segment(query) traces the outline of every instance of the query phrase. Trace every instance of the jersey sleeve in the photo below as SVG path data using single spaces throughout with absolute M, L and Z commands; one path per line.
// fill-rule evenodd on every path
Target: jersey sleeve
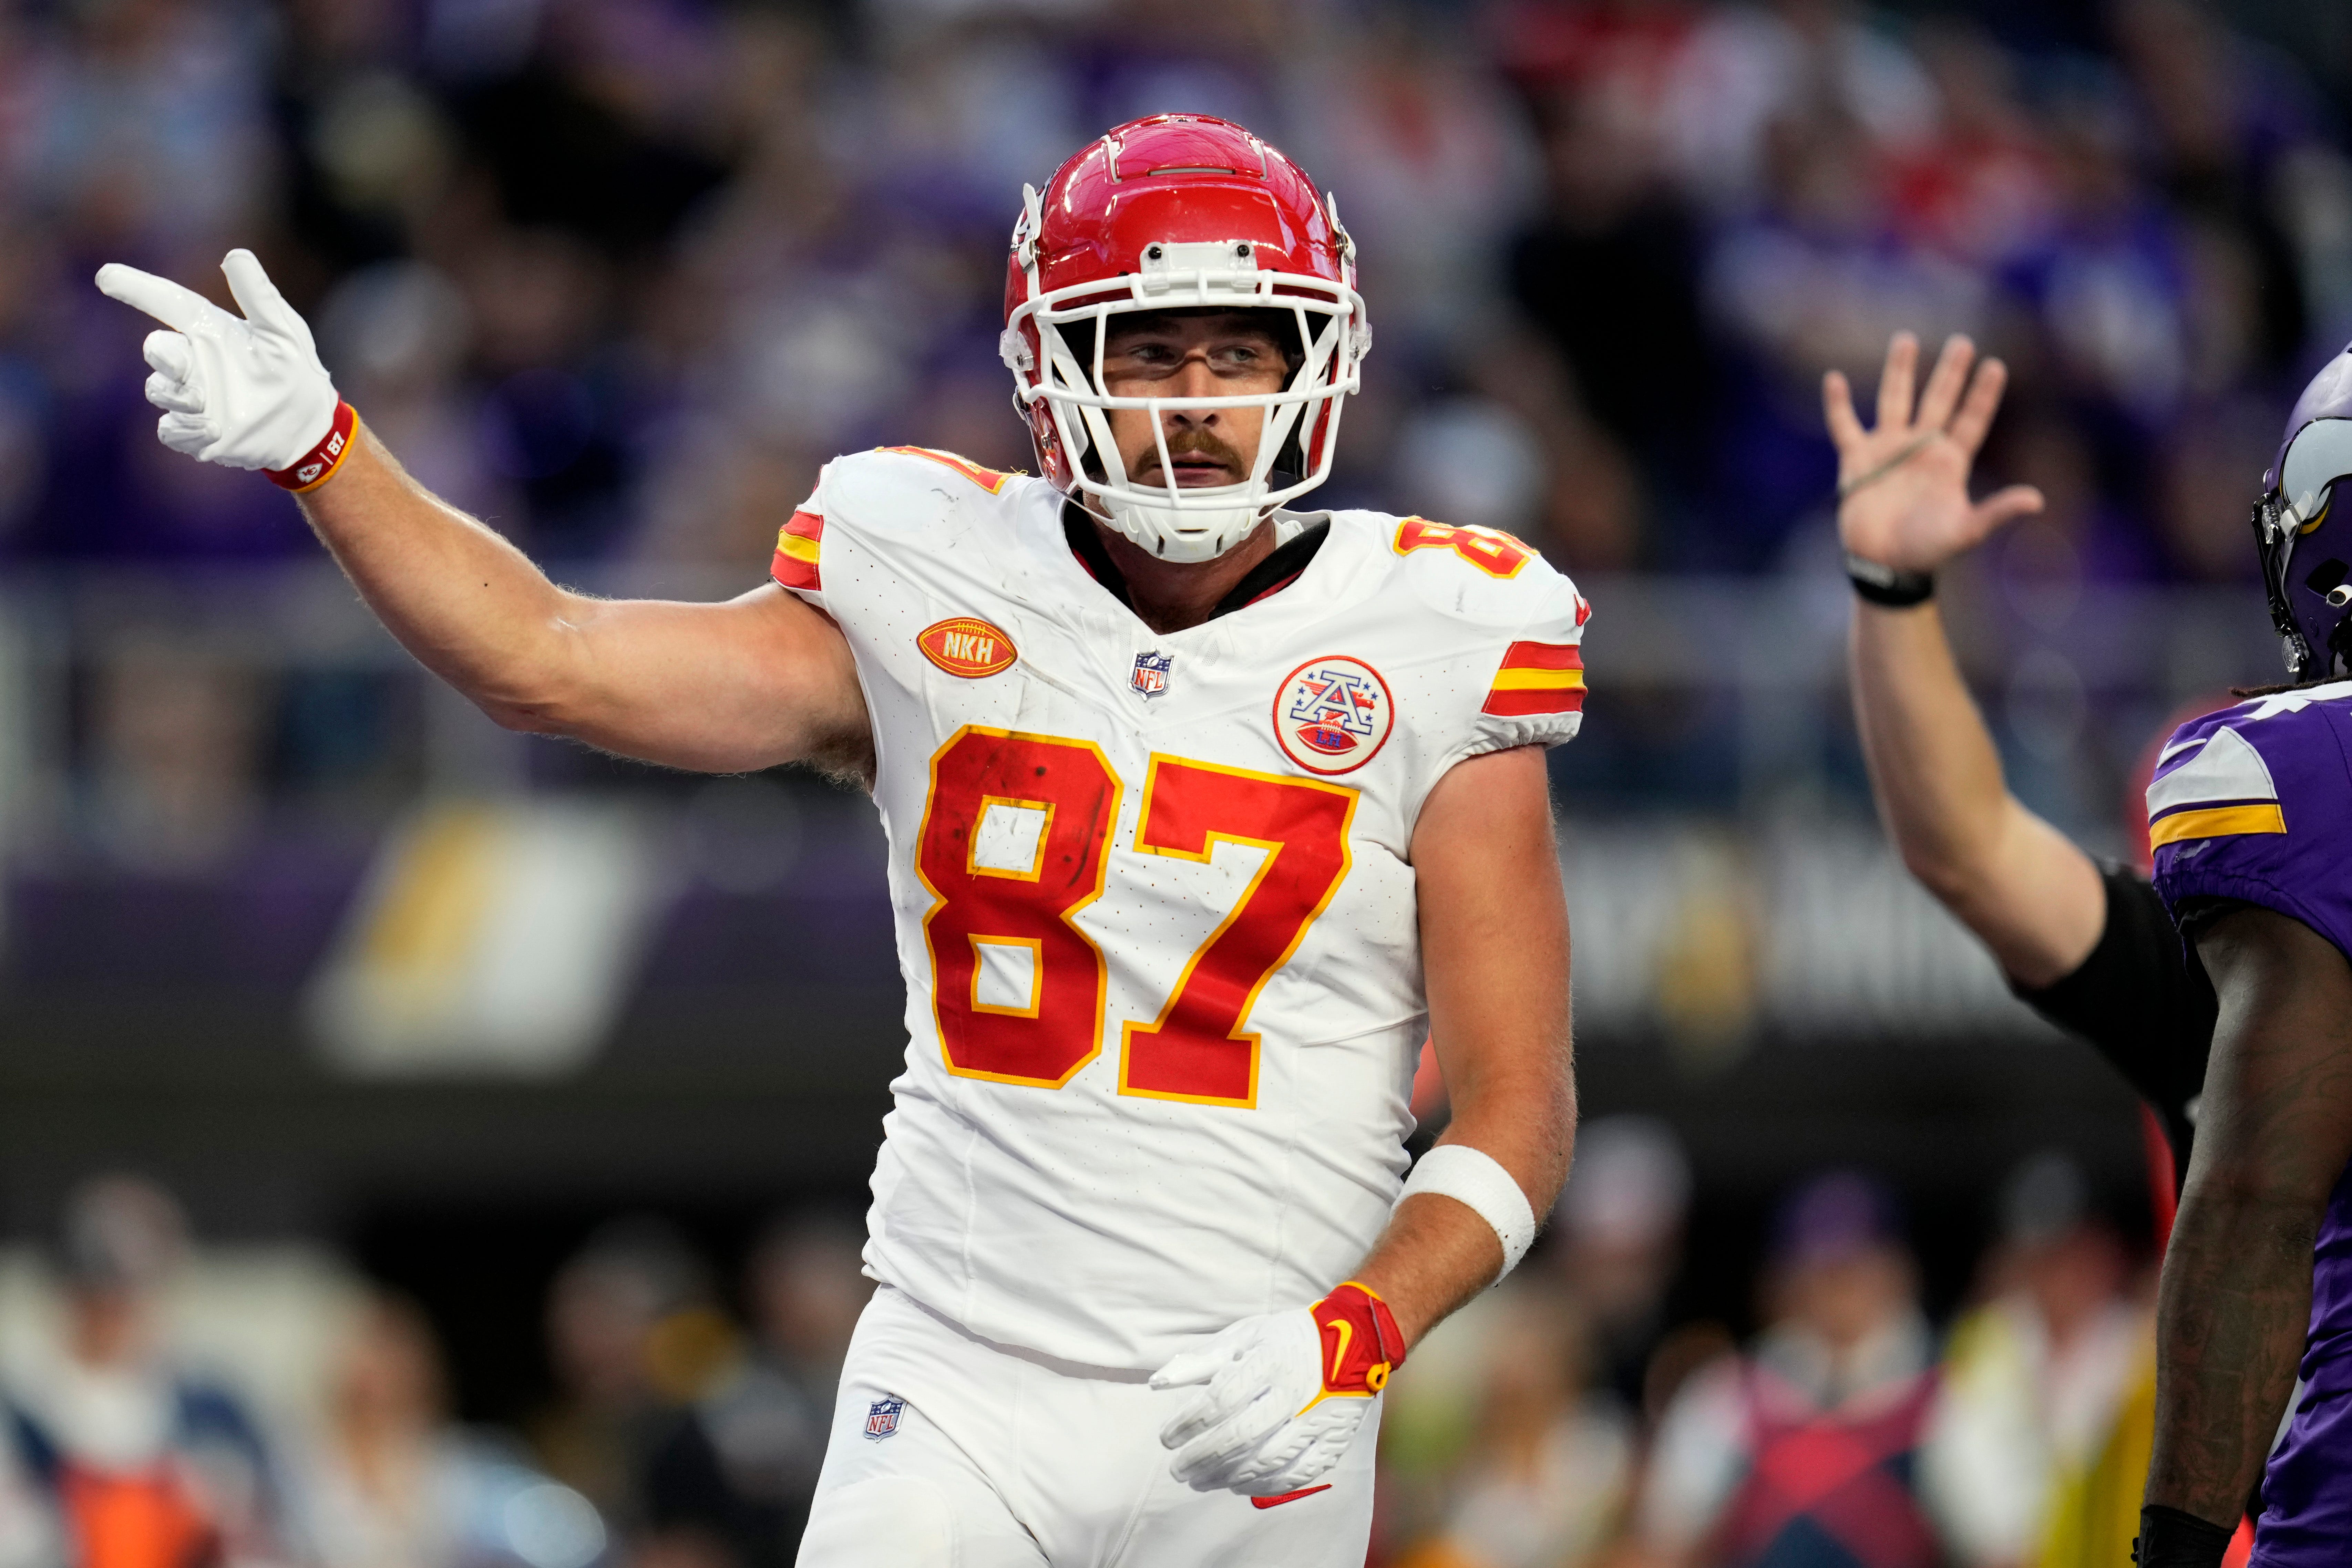
M 820 609 L 825 609 L 823 582 L 823 549 L 826 518 L 823 501 L 825 475 L 821 472 L 817 487 L 780 529 L 771 570 L 771 580 Z
M 2198 901 L 2221 898 L 2260 905 L 2300 921 L 2352 956 L 2352 767 L 2347 767 L 2346 743 L 2352 699 L 2312 700 L 2290 693 L 2232 708 L 2184 726 L 2167 745 L 2147 795 L 2158 890 L 2176 923 Z
M 1491 669 L 1484 674 L 1486 689 L 1471 725 L 1470 742 L 1460 754 L 1466 757 L 1528 745 L 1556 746 L 1573 738 L 1580 729 L 1586 689 L 1580 641 L 1591 609 L 1568 579 L 1543 567 L 1547 577 L 1528 615 L 1491 653 Z
M 2160 1116 L 2175 1155 L 2176 1179 L 2186 1175 L 2192 1129 L 2188 1103 L 2200 1092 L 2217 1017 L 2216 995 L 2198 956 L 2176 930 L 2151 883 L 2129 870 L 2109 865 L 2103 869 L 2106 913 L 2099 940 L 2076 970 L 2044 988 L 2015 987 L 2016 994 L 2044 1019 L 2089 1042 Z

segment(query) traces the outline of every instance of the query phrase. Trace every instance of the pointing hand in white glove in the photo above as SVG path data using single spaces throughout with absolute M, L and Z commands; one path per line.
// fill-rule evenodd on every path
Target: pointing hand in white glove
M 1308 1308 L 1244 1319 L 1223 1331 L 1197 1349 L 1180 1353 L 1154 1374 L 1150 1385 L 1158 1390 L 1205 1383 L 1206 1390 L 1162 1430 L 1160 1441 L 1177 1453 L 1171 1468 L 1176 1478 L 1201 1490 L 1225 1489 L 1257 1497 L 1278 1496 L 1308 1488 L 1343 1458 L 1390 1374 L 1404 1362 L 1404 1341 L 1385 1301 L 1363 1286 L 1349 1281 Z
M 266 470 L 287 487 L 301 488 L 325 476 L 346 448 L 350 434 L 338 395 L 318 355 L 309 326 L 287 303 L 250 250 L 229 251 L 222 268 L 243 317 L 233 315 L 177 283 L 118 263 L 100 267 L 95 281 L 101 291 L 152 316 L 172 329 L 150 333 L 143 355 L 152 370 L 145 389 L 148 401 L 164 412 L 156 431 L 163 445 L 202 460 L 236 468 Z

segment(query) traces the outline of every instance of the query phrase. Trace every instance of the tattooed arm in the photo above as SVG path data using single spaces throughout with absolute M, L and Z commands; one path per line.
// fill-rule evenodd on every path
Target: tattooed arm
M 2352 967 L 2336 946 L 2299 920 L 2247 904 L 2213 917 L 2198 934 L 2197 946 L 2219 993 L 2220 1013 L 2191 1166 L 2160 1284 L 2157 1430 L 2146 1503 L 2232 1526 L 2259 1473 L 2295 1376 L 2310 1312 L 2315 1239 L 2330 1194 L 2352 1155 Z

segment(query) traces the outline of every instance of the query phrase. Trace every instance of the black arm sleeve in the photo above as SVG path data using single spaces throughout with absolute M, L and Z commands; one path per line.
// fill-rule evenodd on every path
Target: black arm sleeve
M 2107 915 L 2099 941 L 2077 970 L 2043 988 L 2011 988 L 2043 1018 L 2090 1042 L 2160 1115 L 2173 1147 L 2177 1176 L 2187 1172 L 2191 1132 L 2187 1106 L 2200 1092 L 2217 1018 L 2216 996 L 2201 964 L 2176 929 L 2150 882 L 2134 873 L 2111 865 L 2102 869 Z

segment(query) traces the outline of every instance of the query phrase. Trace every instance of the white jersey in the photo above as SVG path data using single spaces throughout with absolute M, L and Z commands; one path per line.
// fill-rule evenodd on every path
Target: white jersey
M 1255 1313 L 1304 1305 L 1346 1277 L 1375 1241 L 1400 1190 L 1411 1079 L 1427 1030 L 1410 838 L 1423 800 L 1446 769 L 1470 755 L 1573 737 L 1581 707 L 1580 627 L 1588 608 L 1568 580 L 1508 536 L 1364 512 L 1328 513 L 1328 535 L 1296 580 L 1242 608 L 1175 633 L 1153 632 L 1093 578 L 1066 540 L 1062 496 L 1043 480 L 982 470 L 949 455 L 903 447 L 836 459 L 779 540 L 775 580 L 831 614 L 847 637 L 871 717 L 910 1042 L 873 1181 L 868 1271 L 982 1338 L 1099 1368 L 1155 1368 L 1184 1341 Z M 1323 519 L 1281 516 L 1286 538 Z

